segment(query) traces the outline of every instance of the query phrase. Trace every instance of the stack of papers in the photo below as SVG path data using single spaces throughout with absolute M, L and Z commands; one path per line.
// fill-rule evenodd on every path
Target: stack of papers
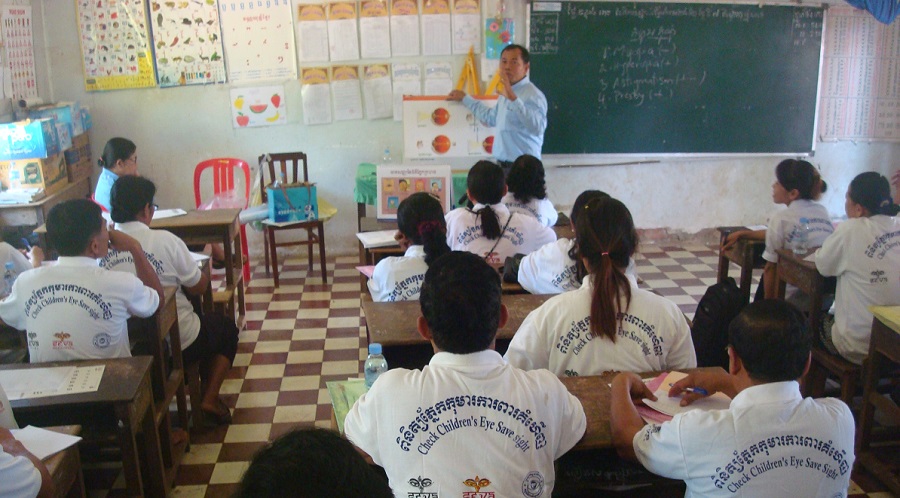
M 716 393 L 710 396 L 699 399 L 686 406 L 680 406 L 681 397 L 668 397 L 669 386 L 688 375 L 684 373 L 675 371 L 668 373 L 664 373 L 646 383 L 656 396 L 658 400 L 642 399 L 644 406 L 636 406 L 643 419 L 649 423 L 660 423 L 671 420 L 675 415 L 696 409 L 711 410 L 729 409 L 731 398 L 722 393 Z
M 10 431 L 14 438 L 20 442 L 26 449 L 38 458 L 42 460 L 79 442 L 82 438 L 77 436 L 69 435 L 31 426 L 25 428 Z
M 0 193 L 0 204 L 25 204 L 37 201 L 44 197 L 44 193 L 43 189 L 37 188 L 21 188 L 17 189 L 9 189 Z
M 398 242 L 393 238 L 397 231 L 393 229 L 386 230 L 367 232 L 363 232 L 357 233 L 357 237 L 366 249 L 382 247 L 398 246 Z

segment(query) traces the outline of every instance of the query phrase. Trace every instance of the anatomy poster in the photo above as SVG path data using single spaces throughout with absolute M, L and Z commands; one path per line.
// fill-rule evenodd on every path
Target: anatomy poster
M 227 63 L 229 82 L 243 82 L 270 79 L 292 79 L 297 77 L 297 73 L 291 4 L 290 0 L 244 1 L 237 0 L 220 0 L 220 11 Z
M 376 215 L 378 219 L 396 219 L 399 203 L 414 193 L 421 192 L 428 192 L 439 200 L 445 213 L 450 210 L 451 202 L 452 173 L 449 165 L 433 165 L 421 166 L 399 165 L 379 165 L 376 169 L 377 198 Z
M 284 99 L 284 86 L 275 86 L 236 88 L 230 90 L 231 101 L 232 123 L 234 128 L 255 127 L 287 124 L 286 106 Z
M 6 68 L 10 75 L 12 90 L 11 97 L 16 100 L 37 97 L 33 43 L 33 38 L 31 6 L 3 6 L 2 11 L 2 27 L 3 45 L 5 52 Z
M 218 12 L 215 3 L 180 0 L 174 1 L 150 0 L 150 16 L 155 52 L 158 82 L 160 87 L 166 87 L 214 83 L 224 83 L 226 78 L 225 67 Z
M 146 22 L 147 16 L 144 0 L 77 0 L 76 5 L 80 33 L 86 91 L 153 87 L 157 84 L 154 66 L 151 56 L 149 29 Z
M 448 101 L 442 96 L 405 96 L 403 103 L 404 152 L 404 158 L 415 160 L 431 160 L 452 157 L 462 157 L 477 158 L 491 156 L 495 129 L 484 125 L 474 118 L 474 114 L 459 102 Z M 496 97 L 483 97 L 482 102 L 490 107 L 496 105 Z

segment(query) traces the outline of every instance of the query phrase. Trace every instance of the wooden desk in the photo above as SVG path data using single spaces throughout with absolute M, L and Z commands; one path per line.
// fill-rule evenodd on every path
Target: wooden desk
M 165 478 L 159 440 L 154 419 L 154 407 L 150 373 L 152 365 L 152 357 L 135 357 L 100 360 L 90 360 L 71 362 L 52 362 L 36 364 L 0 365 L 0 370 L 20 370 L 61 366 L 84 366 L 104 364 L 105 370 L 98 391 L 93 392 L 10 401 L 18 422 L 22 425 L 50 426 L 55 425 L 78 424 L 88 427 L 95 427 L 103 421 L 111 421 L 111 426 L 100 427 L 105 431 L 115 431 L 116 437 L 121 448 L 124 471 L 129 496 L 145 496 L 161 497 L 166 495 Z M 142 431 L 143 455 L 139 456 L 136 434 Z
M 896 495 L 900 495 L 900 480 L 896 472 L 896 468 L 878 459 L 872 448 L 874 442 L 872 435 L 874 411 L 878 409 L 886 413 L 895 425 L 900 424 L 900 407 L 888 397 L 877 392 L 879 374 L 888 361 L 900 364 L 900 306 L 871 306 L 870 310 L 874 315 L 869 354 L 865 367 L 863 405 L 859 420 L 856 455 L 858 464 L 870 471 L 875 477 L 881 481 Z M 882 446 L 879 450 L 883 454 L 890 451 Z
M 814 248 L 805 254 L 795 255 L 791 249 L 780 249 L 776 251 L 778 256 L 776 286 L 777 296 L 780 300 L 785 298 L 786 283 L 797 287 L 809 296 L 809 306 L 808 310 L 810 330 L 817 334 L 820 329 L 822 303 L 825 287 L 825 278 L 817 270 L 815 263 L 805 259 L 818 248 Z
M 129 337 L 142 345 L 139 350 L 147 349 L 153 359 L 151 375 L 155 407 L 154 420 L 159 432 L 161 448 L 166 475 L 166 486 L 171 487 L 186 449 L 186 443 L 174 444 L 169 409 L 171 401 L 176 400 L 179 426 L 186 431 L 188 427 L 188 417 L 185 386 L 185 369 L 183 364 L 181 343 L 176 301 L 176 287 L 164 287 L 165 301 L 158 311 L 150 318 L 141 318 L 133 317 L 129 319 Z
M 85 488 L 78 445 L 74 445 L 45 459 L 44 462 L 54 482 L 56 489 L 55 497 L 85 498 Z M 57 426 L 47 427 L 45 429 L 63 434 L 78 436 L 81 432 L 81 425 L 70 425 L 66 426 Z
M 171 232 L 180 238 L 188 245 L 197 244 L 211 244 L 222 243 L 225 254 L 225 261 L 233 261 L 235 264 L 228 264 L 225 269 L 227 301 L 232 302 L 236 297 L 237 301 L 238 325 L 242 326 L 246 312 L 244 292 L 244 284 L 240 269 L 244 267 L 243 257 L 240 250 L 242 246 L 240 224 L 239 219 L 240 209 L 215 209 L 213 210 L 199 210 L 191 211 L 183 216 L 152 220 L 150 227 L 154 229 L 162 229 Z M 235 308 L 231 307 L 232 313 Z
M 390 368 L 400 367 L 405 368 L 420 368 L 427 364 L 433 354 L 432 345 L 417 332 L 417 320 L 421 313 L 419 301 L 385 302 L 373 302 L 365 298 L 361 304 L 365 315 L 368 343 L 381 343 Z M 496 350 L 503 355 L 513 336 L 529 313 L 554 295 L 517 294 L 513 295 L 503 294 L 502 301 L 509 309 L 509 318 L 505 326 L 497 332 Z
M 764 269 L 765 261 L 760 257 L 765 247 L 765 241 L 741 238 L 728 251 L 719 251 L 718 271 L 717 282 L 722 283 L 728 276 L 730 262 L 737 264 L 741 269 L 739 286 L 744 296 L 745 302 L 749 302 L 753 269 Z M 746 230 L 746 227 L 718 227 L 717 229 L 720 233 L 720 248 L 728 234 L 740 230 Z
M 0 205 L 0 226 L 38 226 L 44 224 L 50 209 L 64 201 L 79 198 L 86 198 L 91 196 L 90 177 L 86 177 L 68 185 L 61 190 L 50 195 L 36 202 L 25 204 L 6 204 Z

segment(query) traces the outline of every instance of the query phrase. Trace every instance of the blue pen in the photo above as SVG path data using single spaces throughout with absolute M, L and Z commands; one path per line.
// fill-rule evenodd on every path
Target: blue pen
M 686 392 L 698 394 L 703 396 L 707 396 L 709 395 L 708 391 L 702 388 L 698 387 L 687 387 L 681 389 Z M 673 385 L 671 382 L 669 385 L 671 388 Z
M 27 238 L 23 237 L 22 239 L 21 237 L 21 242 L 23 245 L 26 251 L 30 251 L 32 247 L 30 243 Z

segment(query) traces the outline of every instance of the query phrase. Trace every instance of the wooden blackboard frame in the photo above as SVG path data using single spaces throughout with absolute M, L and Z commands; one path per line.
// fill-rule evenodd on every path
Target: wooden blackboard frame
M 531 80 L 548 96 L 548 125 L 543 151 L 550 164 L 590 155 L 640 157 L 707 156 L 809 156 L 815 152 L 824 41 L 825 5 L 769 5 L 724 3 L 634 3 L 586 1 L 568 2 L 534 2 L 526 12 L 528 45 L 532 53 Z M 761 78 L 708 74 L 723 79 L 704 81 L 706 91 L 713 84 L 724 85 L 707 95 L 674 96 L 668 108 L 659 103 L 636 114 L 619 102 L 611 113 L 596 112 L 590 101 L 579 100 L 579 90 L 572 90 L 566 85 L 579 86 L 594 98 L 603 97 L 601 85 L 611 86 L 608 78 L 580 79 L 576 85 L 569 69 L 575 67 L 589 75 L 600 74 L 596 60 L 601 49 L 608 55 L 615 48 L 636 51 L 636 45 L 621 42 L 622 31 L 639 28 L 653 36 L 675 29 L 672 38 L 683 54 L 699 43 L 704 50 L 702 28 L 707 28 L 720 40 L 732 32 L 739 33 L 732 42 L 733 61 L 747 51 L 747 73 L 763 74 Z M 716 95 L 731 83 L 752 95 L 757 80 L 772 86 L 775 82 L 789 81 L 787 95 L 779 97 L 767 87 L 759 98 L 736 112 L 723 105 L 722 115 L 691 123 L 697 108 L 704 104 L 714 107 L 724 101 Z M 634 16 L 629 25 L 616 18 L 617 25 L 609 25 L 612 16 L 603 17 L 602 12 L 617 9 L 645 14 L 656 8 L 669 23 L 665 26 Z M 657 141 L 632 138 L 641 136 L 633 131 L 648 120 L 663 124 L 662 133 L 654 133 Z M 547 13 L 547 6 L 558 8 L 554 37 L 540 31 L 541 16 Z M 680 63 L 689 70 L 708 62 L 689 53 Z M 781 51 L 753 52 L 772 40 L 782 47 Z M 712 16 L 747 16 L 748 20 L 739 24 Z M 611 116 L 615 125 L 612 132 L 597 124 Z M 757 38 L 754 44 L 741 46 L 745 41 L 737 36 L 752 36 Z M 567 16 L 569 6 L 576 6 L 581 16 Z M 757 129 L 751 137 L 740 134 L 744 127 Z M 605 37 L 615 40 L 620 37 L 612 49 L 603 43 Z M 675 128 L 685 122 L 689 134 Z M 766 80 L 768 70 L 780 76 Z M 694 17 L 706 15 L 701 26 Z M 799 63 L 785 54 L 798 55 Z M 672 112 L 674 104 L 684 107 Z M 676 16 L 688 10 L 690 15 Z M 784 124 L 779 129 L 772 122 Z M 708 138 L 695 140 L 700 134 Z

